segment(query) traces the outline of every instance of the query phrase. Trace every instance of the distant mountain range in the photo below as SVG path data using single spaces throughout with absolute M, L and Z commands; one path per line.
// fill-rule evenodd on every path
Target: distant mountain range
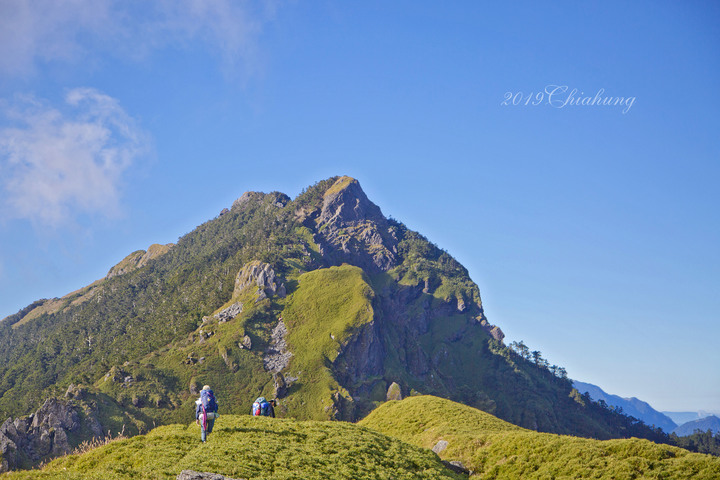
M 595 385 L 574 380 L 572 385 L 581 393 L 588 393 L 593 400 L 598 401 L 602 400 L 609 405 L 616 408 L 620 407 L 624 413 L 643 421 L 648 425 L 658 427 L 667 433 L 671 433 L 679 425 L 668 416 L 652 408 L 649 404 L 634 397 L 630 398 L 623 398 L 619 396 L 606 393 L 599 387 Z
M 671 418 L 677 425 L 682 425 L 689 422 L 693 422 L 708 417 L 715 415 L 716 416 L 720 416 L 720 412 L 701 411 L 696 412 L 671 412 L 663 411 L 662 413 L 667 416 Z
M 706 432 L 710 430 L 715 434 L 720 433 L 720 419 L 716 416 L 711 416 L 684 423 L 672 431 L 679 436 L 684 436 L 691 435 L 697 431 Z

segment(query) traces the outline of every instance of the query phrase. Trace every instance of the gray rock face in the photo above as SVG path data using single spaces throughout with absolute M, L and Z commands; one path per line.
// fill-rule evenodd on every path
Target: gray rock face
M 337 378 L 342 385 L 354 385 L 361 384 L 363 379 L 370 377 L 379 376 L 384 373 L 384 363 L 385 353 L 377 322 L 373 321 L 363 326 L 341 350 L 333 363 L 334 370 Z M 365 389 L 361 389 L 359 393 L 369 394 L 372 385 L 367 385 Z
M 505 336 L 504 332 L 497 326 L 488 323 L 486 319 L 480 319 L 480 324 L 485 331 L 487 333 L 493 338 L 498 341 L 502 342 Z
M 289 363 L 292 353 L 287 348 L 287 344 L 285 338 L 287 334 L 287 328 L 281 318 L 276 326 L 273 330 L 271 336 L 271 343 L 269 347 L 266 351 L 263 359 L 264 369 L 272 373 L 278 373 L 285 369 Z
M 194 379 L 190 382 L 188 389 L 189 388 L 190 393 L 193 395 L 198 395 L 200 391 L 200 387 L 198 382 Z
M 349 263 L 372 272 L 386 271 L 397 265 L 397 239 L 392 228 L 378 206 L 369 200 L 356 180 L 348 177 L 341 177 L 325 194 L 322 209 L 318 218 L 315 239 L 324 258 L 334 265 Z
M 223 323 L 234 319 L 238 315 L 242 312 L 243 308 L 243 303 L 237 302 L 227 308 L 221 311 L 214 316 L 218 319 L 220 323 Z
M 437 302 L 428 294 L 423 292 L 428 288 L 427 282 L 421 282 L 414 286 L 400 285 L 377 292 L 373 305 L 376 315 L 374 320 L 358 329 L 338 354 L 332 365 L 335 377 L 341 385 L 347 389 L 353 398 L 367 397 L 379 388 L 379 382 L 387 382 L 382 385 L 383 390 L 395 380 L 394 376 L 388 378 L 387 363 L 392 356 L 393 362 L 398 361 L 402 369 L 412 375 L 419 382 L 425 382 L 435 388 L 452 392 L 456 386 L 453 379 L 443 375 L 442 371 L 455 371 L 461 368 L 452 354 L 455 343 L 463 341 L 466 337 L 478 334 L 481 329 L 488 331 L 498 327 L 489 326 L 483 316 L 472 317 L 468 314 L 464 323 L 458 322 L 454 329 L 447 329 L 443 337 L 436 338 L 436 342 L 429 350 L 422 340 L 429 331 L 431 323 L 457 314 L 457 306 L 454 298 L 444 302 Z M 398 393 L 411 390 L 410 386 L 399 380 Z M 363 404 L 355 407 L 358 414 L 367 413 Z M 391 388 L 386 391 L 386 398 L 390 400 Z
M 16 433 L 14 430 L 14 426 L 10 418 L 0 427 L 0 473 L 7 472 L 16 465 L 16 459 L 17 445 L 12 441 L 10 437 L 16 437 Z M 13 432 L 11 433 L 6 430 L 9 426 L 13 428 Z
M 79 406 L 69 401 L 50 398 L 34 413 L 29 416 L 15 419 L 9 418 L 0 426 L 0 452 L 2 459 L 0 466 L 0 472 L 16 469 L 24 462 L 36 463 L 43 459 L 52 458 L 70 453 L 72 448 L 68 440 L 68 433 L 78 432 L 81 426 L 80 421 Z M 85 422 L 90 422 L 89 427 L 97 436 L 102 436 L 102 428 L 94 412 L 90 412 L 85 418 Z
M 236 277 L 234 289 L 234 295 L 240 294 L 244 290 L 248 288 L 257 288 L 258 299 L 257 301 L 275 295 L 282 297 L 286 296 L 286 289 L 284 283 L 276 276 L 274 271 L 270 265 L 256 260 L 248 263 L 239 271 Z

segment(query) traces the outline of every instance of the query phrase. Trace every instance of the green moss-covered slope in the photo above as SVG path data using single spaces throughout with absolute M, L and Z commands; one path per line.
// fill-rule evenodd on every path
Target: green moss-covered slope
M 11 473 L 0 477 L 4 480 L 19 479 L 174 479 L 184 469 L 222 474 L 234 478 L 245 478 L 257 480 L 304 479 L 455 479 L 463 478 L 446 469 L 432 452 L 358 426 L 342 422 L 329 422 L 297 421 L 246 416 L 221 416 L 216 422 L 214 430 L 206 444 L 199 442 L 199 428 L 194 424 L 159 427 L 148 434 L 114 442 L 81 455 L 71 455 L 54 461 L 40 471 Z
M 682 449 L 635 438 L 602 441 L 530 431 L 500 420 L 484 412 L 448 400 L 430 396 L 419 396 L 383 404 L 358 424 L 419 446 L 431 448 L 443 439 L 448 445 L 439 455 L 446 460 L 459 460 L 479 478 L 490 479 L 557 478 L 650 479 L 720 479 L 720 458 L 691 453 Z

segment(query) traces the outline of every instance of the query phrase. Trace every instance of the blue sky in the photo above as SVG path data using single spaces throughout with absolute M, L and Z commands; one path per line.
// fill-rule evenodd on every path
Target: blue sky
M 610 393 L 641 398 L 660 410 L 720 410 L 720 212 L 720 120 L 720 6 L 715 2 L 323 2 L 156 1 L 152 2 L 13 0 L 0 3 L 0 318 L 40 298 L 61 296 L 104 276 L 110 267 L 134 250 L 171 242 L 217 214 L 246 190 L 281 191 L 293 196 L 320 179 L 342 174 L 354 176 L 383 211 L 418 231 L 462 261 L 480 287 L 487 316 L 507 333 L 507 341 L 521 340 L 579 380 L 596 384 Z

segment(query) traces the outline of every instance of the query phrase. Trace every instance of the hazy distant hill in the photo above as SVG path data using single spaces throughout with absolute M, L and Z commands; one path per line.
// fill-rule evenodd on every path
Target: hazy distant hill
M 624 413 L 643 421 L 648 425 L 658 427 L 668 433 L 672 432 L 678 425 L 669 417 L 655 410 L 647 403 L 635 398 L 624 398 L 607 393 L 597 386 L 575 380 L 572 385 L 582 393 L 588 392 L 592 399 L 597 401 L 602 400 L 609 405 L 613 407 L 620 407 Z
M 681 425 L 674 429 L 673 432 L 679 436 L 691 435 L 697 431 L 704 432 L 711 430 L 715 434 L 720 433 L 720 418 L 716 416 L 711 416 L 688 422 Z
M 720 412 L 708 412 L 704 411 L 692 412 L 669 412 L 663 411 L 662 413 L 672 419 L 677 425 L 681 425 L 685 423 L 697 420 L 714 415 L 720 416 Z

